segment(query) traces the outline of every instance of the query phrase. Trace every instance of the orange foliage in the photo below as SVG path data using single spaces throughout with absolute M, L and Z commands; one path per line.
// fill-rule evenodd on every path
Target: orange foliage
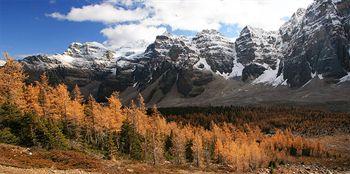
M 24 81 L 26 77 L 24 73 L 23 72 L 21 64 L 15 61 L 6 53 L 4 53 L 4 57 L 5 57 L 7 61 L 5 65 L 4 66 L 0 68 L 0 104 L 7 103 L 13 104 L 19 106 L 23 109 L 25 105 L 24 95 L 24 91 L 23 91 L 25 86 Z

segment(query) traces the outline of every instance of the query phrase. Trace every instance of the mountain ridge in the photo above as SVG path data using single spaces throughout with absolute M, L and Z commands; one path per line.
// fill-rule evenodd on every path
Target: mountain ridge
M 47 72 L 58 82 L 63 82 L 71 86 L 76 84 L 81 87 L 85 93 L 90 93 L 102 101 L 114 90 L 122 92 L 135 91 L 142 93 L 147 93 L 146 100 L 158 103 L 172 93 L 178 93 L 180 98 L 191 98 L 202 95 L 208 89 L 208 85 L 222 79 L 229 81 L 236 81 L 245 85 L 267 86 L 272 89 L 285 86 L 292 89 L 301 89 L 316 77 L 330 85 L 347 83 L 346 77 L 350 69 L 350 45 L 349 26 L 350 3 L 346 1 L 316 0 L 306 9 L 300 9 L 277 31 L 267 31 L 249 26 L 243 28 L 238 38 L 233 42 L 215 30 L 203 30 L 192 38 L 177 36 L 167 33 L 157 36 L 154 42 L 147 47 L 143 53 L 120 56 L 117 52 L 110 50 L 103 45 L 95 42 L 81 43 L 72 43 L 65 53 L 54 55 L 41 55 L 26 57 L 22 61 L 26 70 L 30 74 L 36 74 L 36 72 Z M 39 78 L 34 75 L 32 81 Z

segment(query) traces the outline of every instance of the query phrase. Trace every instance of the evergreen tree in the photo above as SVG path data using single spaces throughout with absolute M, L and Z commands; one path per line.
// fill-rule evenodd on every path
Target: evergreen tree
M 124 121 L 124 122 L 121 128 L 120 137 L 120 151 L 123 153 L 130 155 L 130 157 L 137 160 L 141 160 L 142 158 L 142 151 L 141 146 L 142 140 L 141 135 L 138 134 L 135 130 L 134 125 L 127 121 Z
M 171 129 L 170 135 L 167 135 L 165 140 L 164 147 L 164 156 L 165 156 L 167 160 L 172 160 L 173 158 L 173 153 L 172 149 L 174 148 L 173 140 L 174 141 L 173 139 L 174 135 L 173 136 L 173 132 Z
M 192 149 L 193 145 L 193 140 L 189 140 L 186 144 L 185 149 L 185 155 L 187 162 L 192 163 L 194 159 L 194 155 L 193 155 L 194 153 Z

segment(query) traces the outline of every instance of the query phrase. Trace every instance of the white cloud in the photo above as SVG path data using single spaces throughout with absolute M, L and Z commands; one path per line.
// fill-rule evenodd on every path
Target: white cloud
M 106 0 L 99 4 L 86 5 L 80 8 L 73 8 L 66 14 L 62 14 L 57 12 L 49 14 L 49 16 L 61 20 L 102 22 L 108 24 L 108 27 L 102 30 L 101 33 L 108 38 L 107 43 L 116 47 L 139 40 L 152 41 L 156 35 L 165 31 L 165 28 L 158 26 L 163 25 L 167 25 L 171 26 L 173 30 L 179 29 L 184 30 L 199 31 L 205 29 L 218 29 L 223 25 L 237 24 L 241 27 L 248 25 L 262 28 L 266 30 L 277 30 L 284 22 L 285 17 L 291 16 L 298 8 L 305 8 L 314 0 L 166 0 L 162 1 L 158 0 Z M 129 8 L 139 3 L 143 4 L 137 8 Z M 128 23 L 135 20 L 138 24 L 119 24 L 122 23 Z M 118 7 L 123 5 L 124 8 Z
M 130 6 L 137 2 L 140 2 L 140 0 L 105 0 L 106 3 L 116 4 L 120 4 L 126 6 Z
M 199 31 L 203 29 L 218 29 L 222 23 L 227 24 L 237 24 L 240 26 L 250 25 L 263 28 L 267 30 L 276 30 L 285 22 L 281 19 L 286 16 L 290 16 L 300 7 L 306 8 L 313 0 L 179 0 L 169 1 L 149 0 L 145 2 L 146 6 L 152 8 L 155 13 L 154 17 L 146 19 L 146 22 L 150 24 L 168 24 L 174 29 L 182 29 Z
M 56 12 L 49 14 L 48 15 L 48 16 L 61 20 L 66 20 L 79 22 L 86 21 L 98 22 L 109 23 L 114 23 L 130 21 L 134 21 L 141 20 L 147 17 L 148 15 L 148 10 L 144 8 L 137 8 L 133 10 L 127 10 L 120 8 L 116 7 L 109 3 L 104 3 L 100 4 L 97 4 L 84 6 L 81 8 L 72 8 L 69 13 L 65 15 L 60 13 Z
M 132 24 L 128 25 L 118 25 L 114 27 L 109 27 L 102 30 L 101 33 L 108 38 L 108 41 L 105 43 L 113 48 L 118 48 L 121 46 L 136 44 L 138 42 L 142 41 L 148 43 L 148 44 L 154 41 L 155 37 L 165 32 L 167 30 L 163 27 L 160 27 L 148 26 L 141 24 Z

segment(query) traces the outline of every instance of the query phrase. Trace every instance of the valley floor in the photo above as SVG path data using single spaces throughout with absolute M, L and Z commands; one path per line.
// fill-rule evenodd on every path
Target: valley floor
M 56 173 L 61 174 L 66 173 L 70 174 L 101 173 L 170 173 L 179 173 L 183 174 L 192 173 L 231 173 L 229 168 L 216 165 L 200 169 L 190 166 L 178 166 L 168 163 L 155 166 L 145 163 L 122 159 L 118 159 L 113 161 L 104 159 L 100 156 L 92 153 L 72 151 L 68 150 L 55 150 L 49 151 L 41 149 L 32 149 L 6 144 L 0 144 L 1 155 L 0 156 L 0 173 L 11 174 L 21 174 L 25 173 L 32 174 Z M 342 155 L 342 157 L 334 158 L 320 159 L 308 158 L 298 159 L 292 164 L 288 164 L 280 165 L 273 170 L 266 168 L 259 169 L 247 173 L 267 174 L 270 173 L 279 173 L 292 174 L 296 173 L 305 174 L 329 174 L 333 173 L 350 174 L 350 134 L 341 134 L 343 135 L 324 136 L 313 138 L 318 140 L 324 145 L 334 151 Z

